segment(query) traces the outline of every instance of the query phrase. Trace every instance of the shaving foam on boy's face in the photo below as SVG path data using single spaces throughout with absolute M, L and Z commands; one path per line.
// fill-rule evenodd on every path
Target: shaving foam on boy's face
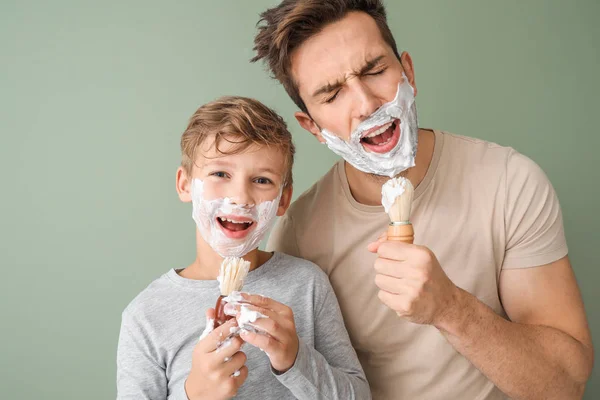
M 321 129 L 321 134 L 329 148 L 356 168 L 364 172 L 383 176 L 394 177 L 403 171 L 415 165 L 414 161 L 417 148 L 418 125 L 414 94 L 414 90 L 403 71 L 402 75 L 403 79 L 399 84 L 395 98 L 390 102 L 383 105 L 368 118 L 360 123 L 351 133 L 348 142 L 326 129 Z
M 237 204 L 229 197 L 208 200 L 205 196 L 205 183 L 200 179 L 193 179 L 191 189 L 193 208 L 192 216 L 203 239 L 222 257 L 240 257 L 257 248 L 274 221 L 282 195 L 283 188 L 280 188 L 275 199 L 254 204 Z

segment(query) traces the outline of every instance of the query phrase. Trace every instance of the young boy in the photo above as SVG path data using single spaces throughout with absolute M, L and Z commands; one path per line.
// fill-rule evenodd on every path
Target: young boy
M 371 397 L 367 381 L 348 337 L 336 298 L 325 274 L 312 263 L 280 253 L 269 253 L 258 250 L 258 246 L 276 216 L 283 216 L 291 201 L 294 146 L 285 122 L 273 111 L 255 100 L 239 97 L 224 97 L 198 108 L 181 139 L 182 163 L 176 174 L 176 187 L 181 201 L 193 203 L 193 216 L 196 223 L 196 260 L 186 268 L 171 270 L 153 282 L 133 300 L 123 312 L 117 359 L 117 377 L 118 399 L 224 399 L 234 397 L 248 399 L 367 399 Z M 231 340 L 225 340 L 239 323 L 240 315 L 211 331 L 215 302 L 220 294 L 217 279 L 223 256 L 238 252 L 251 264 L 242 293 L 244 306 L 263 315 Z M 206 321 L 198 316 L 206 310 Z

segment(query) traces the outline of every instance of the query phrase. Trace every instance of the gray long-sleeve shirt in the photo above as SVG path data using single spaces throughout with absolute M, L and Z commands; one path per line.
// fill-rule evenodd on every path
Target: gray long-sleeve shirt
M 264 352 L 246 343 L 242 349 L 247 355 L 248 378 L 240 388 L 236 397 L 240 399 L 345 399 L 371 399 L 369 387 L 346 330 L 336 298 L 326 275 L 311 262 L 276 252 L 271 259 L 257 269 L 250 272 L 245 282 L 243 291 L 268 296 L 292 308 L 300 343 L 299 351 L 294 366 L 284 374 L 276 375 L 272 372 L 268 358 Z M 184 384 L 191 367 L 192 351 L 205 327 L 205 310 L 214 306 L 219 293 L 217 281 L 191 280 L 179 276 L 176 270 L 172 269 L 152 283 L 133 300 L 123 312 L 117 355 L 117 399 L 153 399 L 187 400 Z

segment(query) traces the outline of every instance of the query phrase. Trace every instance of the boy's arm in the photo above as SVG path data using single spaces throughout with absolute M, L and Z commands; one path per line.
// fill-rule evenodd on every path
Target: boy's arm
M 298 306 L 315 310 L 314 321 L 314 348 L 299 339 L 296 330 L 293 311 L 287 306 L 267 297 L 242 293 L 243 301 L 250 310 L 259 312 L 263 317 L 250 324 L 267 334 L 259 334 L 242 330 L 242 339 L 266 352 L 270 360 L 273 372 L 279 381 L 285 386 L 300 400 L 327 399 L 371 399 L 370 390 L 363 371 L 348 337 L 337 301 L 327 277 L 321 273 L 318 282 L 320 292 L 316 302 L 311 298 L 306 305 L 299 302 Z M 233 313 L 242 319 L 238 304 Z
M 117 352 L 117 400 L 140 400 L 167 399 L 167 381 L 164 369 L 158 365 L 152 357 L 148 347 L 148 340 L 144 337 L 143 332 L 134 322 L 127 312 L 123 312 Z
M 315 349 L 309 346 L 301 340 L 297 357 L 293 367 L 285 373 L 276 377 L 299 399 L 371 399 L 370 389 L 364 373 L 348 335 L 336 297 L 327 278 L 323 275 L 326 285 L 326 290 L 322 304 L 318 305 L 315 317 Z

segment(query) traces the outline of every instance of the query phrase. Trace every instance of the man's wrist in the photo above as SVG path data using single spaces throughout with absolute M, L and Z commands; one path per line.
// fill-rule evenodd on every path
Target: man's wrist
M 434 321 L 434 326 L 441 331 L 454 336 L 460 336 L 466 332 L 469 324 L 474 315 L 474 308 L 472 302 L 477 300 L 473 295 L 456 286 L 455 285 L 446 307 L 439 317 L 437 321 Z

